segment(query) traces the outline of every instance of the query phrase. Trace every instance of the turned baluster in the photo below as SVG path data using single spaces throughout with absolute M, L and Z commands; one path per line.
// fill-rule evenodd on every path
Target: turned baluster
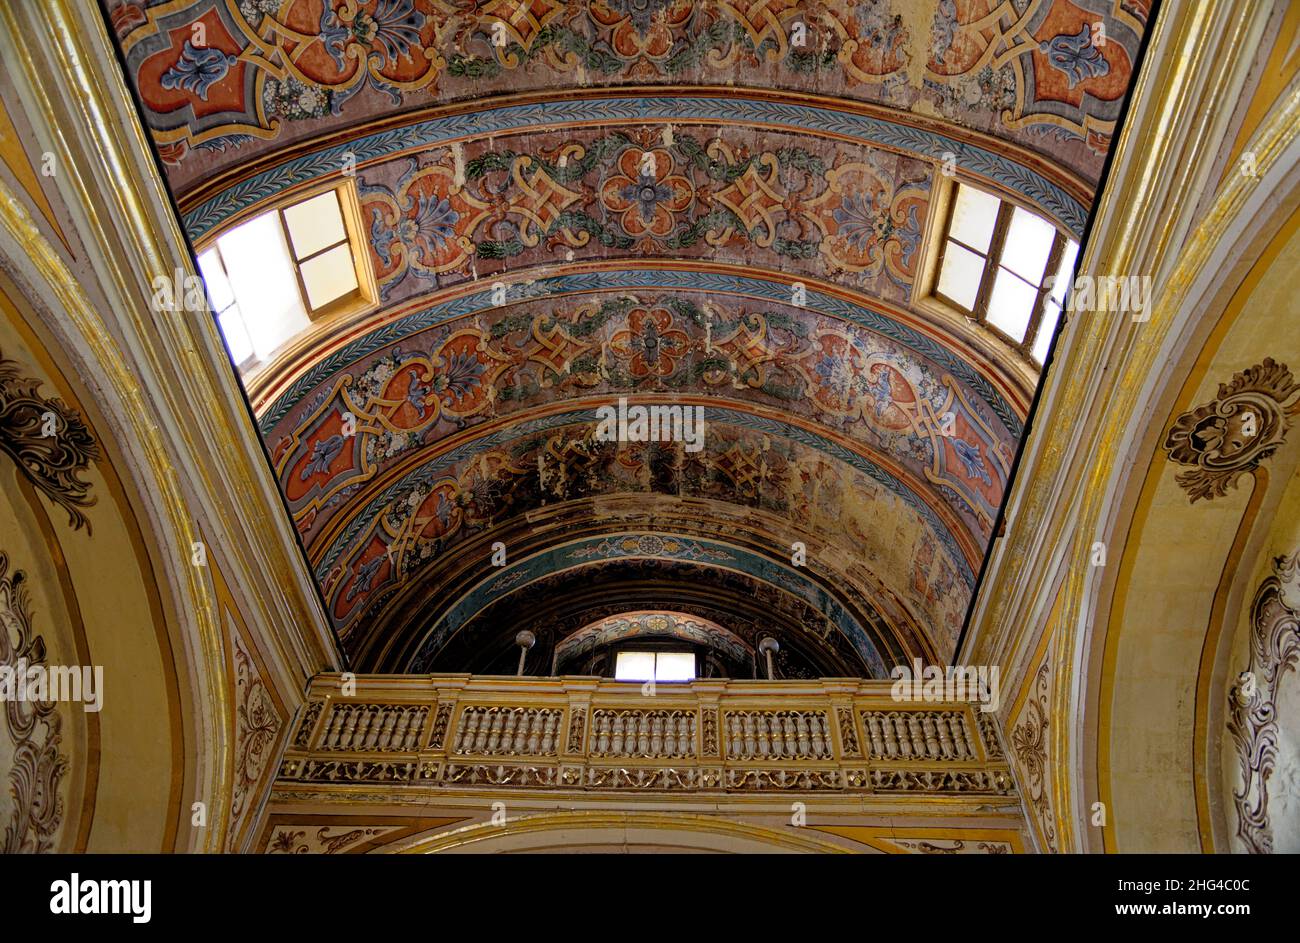
M 394 747 L 407 751 L 415 749 L 422 728 L 424 719 L 427 715 L 427 708 L 416 708 L 403 711 L 391 741 Z
M 963 740 L 966 742 L 969 756 L 974 757 L 978 755 L 971 735 L 962 715 L 957 714 L 957 721 L 960 725 Z
M 913 749 L 913 754 L 919 759 L 924 757 L 926 753 L 924 739 L 921 729 L 919 715 L 915 713 L 908 714 L 908 729 Z
M 809 753 L 811 746 L 808 725 L 805 715 L 799 713 L 794 717 L 797 740 L 798 755 L 806 757 Z
M 881 756 L 883 753 L 883 748 L 878 718 L 875 713 L 867 713 L 866 717 L 868 734 L 871 746 L 871 756 Z
M 935 726 L 932 714 L 923 715 L 922 723 L 924 739 L 928 756 L 934 758 L 940 755 L 939 746 L 939 742 L 936 736 Z
M 331 719 L 329 729 L 324 739 L 323 745 L 327 749 L 334 749 L 338 748 L 342 730 L 346 717 L 346 712 L 340 708 L 335 707 Z
M 827 740 L 823 717 L 819 714 L 813 714 L 810 720 L 812 741 L 813 755 L 819 757 L 826 755 L 827 751 Z
M 927 717 L 931 723 L 926 727 L 927 741 L 933 738 L 937 743 L 937 756 L 946 759 L 954 759 L 954 750 L 948 732 L 945 714 L 932 714 Z M 931 725 L 935 729 L 931 733 Z
M 477 714 L 472 711 L 465 711 L 461 717 L 460 727 L 456 739 L 455 752 L 460 753 L 472 752 L 477 728 Z
M 555 734 L 559 716 L 559 712 L 555 711 L 546 711 L 543 723 L 541 746 L 541 754 L 551 754 L 555 741 Z
M 905 715 L 900 714 L 892 714 L 891 721 L 897 734 L 898 756 L 906 758 L 912 755 L 910 739 L 907 728 Z
M 474 752 L 481 754 L 485 752 L 489 737 L 491 724 L 493 718 L 491 714 L 486 711 L 475 711 L 478 719 L 477 732 L 474 742 Z
M 358 711 L 354 708 L 348 711 L 347 717 L 342 736 L 340 740 L 340 748 L 344 749 L 348 749 L 352 743 L 353 737 L 358 721 Z
M 623 755 L 624 727 L 624 717 L 622 713 L 614 715 L 613 726 L 612 754 L 616 755 Z

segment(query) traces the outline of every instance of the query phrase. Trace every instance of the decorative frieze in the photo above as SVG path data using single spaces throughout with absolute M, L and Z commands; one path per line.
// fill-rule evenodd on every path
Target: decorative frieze
M 309 760 L 301 764 L 290 761 L 282 765 L 281 778 L 291 778 L 306 782 L 368 783 L 405 782 L 415 778 L 416 763 L 410 762 L 327 761 Z
M 986 757 L 990 759 L 1004 759 L 1005 757 L 997 731 L 996 726 L 992 719 L 987 713 L 979 712 L 976 716 L 981 738 L 985 751 Z
M 869 781 L 874 792 L 971 793 L 982 793 L 998 795 L 1009 795 L 1015 790 L 1009 772 L 1002 770 L 876 769 L 870 771 Z
M 576 708 L 571 711 L 567 749 L 567 753 L 581 753 L 583 748 L 583 739 L 586 716 L 586 710 L 582 708 Z
M 453 710 L 453 704 L 449 702 L 443 702 L 438 704 L 433 727 L 428 745 L 428 749 L 437 750 L 443 749 Z
M 705 708 L 701 710 L 702 718 L 703 748 L 703 756 L 711 757 L 719 755 L 718 730 L 718 710 L 714 708 Z
M 902 710 L 889 707 L 887 687 L 864 696 L 847 694 L 839 681 L 834 689 L 768 687 L 749 682 L 714 682 L 698 693 L 689 687 L 674 688 L 636 704 L 624 685 L 570 687 L 567 680 L 516 682 L 471 679 L 458 688 L 455 698 L 411 705 L 409 684 L 400 691 L 407 703 L 333 703 L 313 725 L 309 706 L 281 769 L 281 782 L 344 783 L 404 782 L 429 788 L 529 788 L 533 789 L 745 793 L 819 792 L 1008 795 L 1014 787 L 998 742 L 995 720 L 954 702 Z M 368 753 L 401 752 L 413 755 L 386 764 Z
M 294 741 L 294 747 L 305 748 L 310 746 L 312 737 L 316 724 L 324 707 L 324 701 L 312 700 L 306 704 Z
M 838 708 L 836 712 L 840 729 L 840 736 L 842 748 L 846 756 L 860 756 L 857 733 L 854 723 L 852 711 L 847 708 Z
M 441 781 L 447 784 L 458 784 L 472 786 L 519 786 L 552 787 L 560 785 L 558 767 L 475 764 L 470 765 L 448 764 L 443 770 Z

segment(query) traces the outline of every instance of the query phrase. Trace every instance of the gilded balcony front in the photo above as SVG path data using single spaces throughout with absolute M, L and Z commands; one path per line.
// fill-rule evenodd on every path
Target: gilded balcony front
M 317 679 L 281 767 L 278 783 L 387 783 L 442 787 L 691 792 L 821 792 L 1013 795 L 1014 787 L 993 721 L 974 704 L 965 702 L 912 703 L 893 700 L 888 682 L 825 680 L 809 682 L 707 681 L 651 686 L 584 677 L 509 679 L 446 675 L 429 677 L 360 677 L 352 690 L 339 675 Z

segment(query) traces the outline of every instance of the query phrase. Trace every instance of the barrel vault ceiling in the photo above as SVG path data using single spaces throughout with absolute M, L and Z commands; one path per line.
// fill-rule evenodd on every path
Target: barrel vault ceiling
M 339 640 L 358 670 L 512 670 L 514 630 L 533 628 L 547 665 L 564 639 L 630 613 L 667 610 L 725 631 L 743 651 L 776 633 L 788 673 L 883 676 L 896 661 L 952 658 L 1033 395 L 1032 380 L 1011 356 L 916 303 L 918 270 L 944 169 L 1031 206 L 1079 239 L 1085 226 L 1149 14 L 1145 0 L 700 0 L 103 0 L 187 233 L 196 242 L 299 191 L 353 173 L 381 300 L 378 310 L 316 331 L 248 390 L 261 431 Z M 706 445 L 598 441 L 595 410 L 625 395 L 631 403 L 703 405 Z

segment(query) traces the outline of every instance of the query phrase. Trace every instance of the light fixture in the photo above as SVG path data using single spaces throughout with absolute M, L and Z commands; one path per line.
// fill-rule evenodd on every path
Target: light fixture
M 760 641 L 759 648 L 759 652 L 765 654 L 768 680 L 774 680 L 773 655 L 779 651 L 779 644 L 777 640 L 771 636 L 767 636 Z
M 523 675 L 527 653 L 534 645 L 536 641 L 534 633 L 528 630 L 520 630 L 515 637 L 515 644 L 520 647 L 520 653 L 517 671 L 517 676 Z

